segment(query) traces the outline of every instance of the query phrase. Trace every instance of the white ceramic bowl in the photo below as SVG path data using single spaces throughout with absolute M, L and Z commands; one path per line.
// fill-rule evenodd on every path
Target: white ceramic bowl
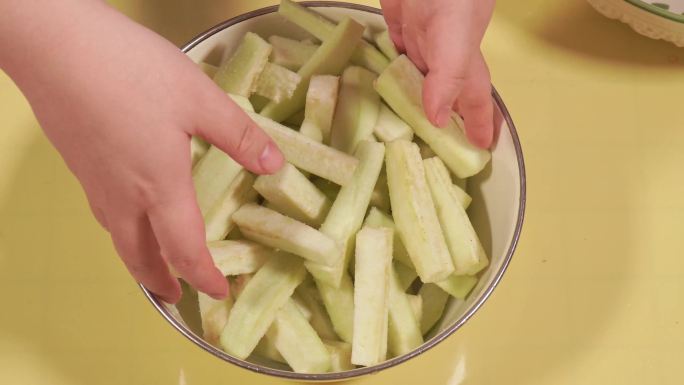
M 469 182 L 469 193 L 474 197 L 469 213 L 492 263 L 483 274 L 477 286 L 465 301 L 450 301 L 443 317 L 426 339 L 424 344 L 409 354 L 391 359 L 381 364 L 338 373 L 312 374 L 301 374 L 292 372 L 283 367 L 265 366 L 235 358 L 213 347 L 202 339 L 197 320 L 197 312 L 180 305 L 180 314 L 176 312 L 143 288 L 146 295 L 161 314 L 182 334 L 206 351 L 219 358 L 252 371 L 294 380 L 315 381 L 328 381 L 341 380 L 375 372 L 401 363 L 426 351 L 456 331 L 479 309 L 495 288 L 510 261 L 518 240 L 522 226 L 525 203 L 525 172 L 520 144 L 512 121 L 499 95 L 493 92 L 497 116 L 498 138 L 493 148 L 491 163 L 483 172 Z M 298 38 L 308 37 L 304 32 L 275 13 L 277 7 L 269 7 L 242 15 L 227 21 L 200 35 L 182 49 L 196 62 L 204 61 L 218 63 L 224 52 L 231 52 L 246 32 L 253 31 L 265 37 L 274 34 Z M 385 25 L 379 9 L 347 3 L 309 2 L 307 4 L 332 19 L 337 20 L 344 16 L 350 16 L 375 30 L 385 29 Z
M 619 20 L 629 25 L 637 32 L 647 37 L 669 41 L 680 47 L 684 47 L 684 0 L 587 0 L 590 4 L 602 14 L 609 18 Z

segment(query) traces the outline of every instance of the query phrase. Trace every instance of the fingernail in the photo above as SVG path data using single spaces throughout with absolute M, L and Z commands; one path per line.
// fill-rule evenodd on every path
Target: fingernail
M 269 173 L 273 173 L 277 171 L 282 167 L 284 160 L 282 155 L 279 150 L 273 142 L 269 142 L 266 146 L 261 154 L 259 158 L 259 162 L 261 167 L 265 172 Z
M 451 117 L 452 109 L 448 107 L 443 107 L 438 111 L 437 116 L 437 122 L 436 122 L 439 127 L 444 127 L 448 124 Z

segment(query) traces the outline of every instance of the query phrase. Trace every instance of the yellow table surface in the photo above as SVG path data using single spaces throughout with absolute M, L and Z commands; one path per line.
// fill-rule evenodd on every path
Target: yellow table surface
M 484 47 L 495 81 L 517 124 L 526 158 L 528 181 L 528 208 L 522 239 L 509 269 L 493 296 L 468 324 L 435 349 L 396 368 L 354 382 L 360 384 L 389 384 L 415 382 L 422 384 L 679 384 L 684 352 L 684 122 L 684 51 L 668 44 L 643 38 L 619 23 L 602 18 L 582 1 L 499 1 Z M 93 221 L 80 187 L 43 136 L 25 100 L 7 76 L 0 74 L 0 379 L 1 384 L 280 384 L 286 382 L 256 375 L 209 356 L 170 327 L 148 303 L 117 258 L 105 232 Z M 179 44 L 225 18 L 275 1 L 181 0 L 121 0 L 113 2 L 121 10 Z

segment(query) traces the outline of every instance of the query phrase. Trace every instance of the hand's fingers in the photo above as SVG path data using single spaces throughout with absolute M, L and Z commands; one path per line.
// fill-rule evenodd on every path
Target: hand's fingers
M 112 240 L 117 251 L 133 277 L 151 291 L 159 296 L 168 303 L 177 303 L 181 296 L 181 291 L 179 283 L 170 273 L 164 260 L 161 255 L 147 216 L 142 212 L 136 213 L 110 212 L 109 219 Z
M 399 52 L 406 52 L 406 48 L 402 36 L 402 0 L 380 0 L 381 5 L 390 36 Z
M 420 71 L 425 73 L 428 69 L 428 67 L 421 52 L 420 44 L 421 42 L 421 32 L 412 24 L 406 24 L 402 26 L 402 35 L 406 50 L 407 55 L 418 68 Z
M 161 248 L 161 253 L 182 278 L 195 288 L 217 299 L 225 297 L 228 291 L 227 281 L 214 264 L 211 256 L 206 246 L 203 220 L 195 199 L 194 191 L 189 170 L 181 171 L 173 186 L 169 186 L 161 195 L 156 203 L 147 209 L 153 231 Z
M 227 95 L 218 92 L 208 104 L 203 112 L 205 118 L 196 129 L 199 135 L 228 154 L 236 161 L 249 170 L 258 174 L 270 174 L 279 170 L 284 163 L 284 158 L 277 146 L 266 133 L 261 130 Z
M 442 127 L 446 125 L 451 116 L 451 108 L 462 89 L 464 81 L 467 75 L 468 64 L 470 53 L 465 40 L 466 36 L 456 34 L 454 26 L 447 24 L 448 18 L 433 17 L 434 25 L 430 26 L 427 32 L 427 40 L 428 48 L 425 59 L 429 68 L 425 80 L 423 91 L 423 101 L 426 114 L 433 124 Z M 445 36 L 453 36 L 447 40 Z
M 423 91 L 423 101 L 427 116 L 436 125 L 443 126 L 447 123 L 451 113 L 451 108 L 462 89 L 464 82 L 468 75 L 469 66 L 473 53 L 477 51 L 490 14 L 491 0 L 482 0 L 477 2 L 467 1 L 458 1 L 448 2 L 438 9 L 429 9 L 426 24 L 427 28 L 425 42 L 427 47 L 424 58 L 429 68 Z
M 472 59 L 468 78 L 464 85 L 463 91 L 460 96 L 457 102 L 459 111 L 463 117 L 467 136 L 472 143 L 479 147 L 484 148 L 490 147 L 493 139 L 493 104 L 491 94 L 491 81 L 489 72 L 487 66 L 481 53 Z

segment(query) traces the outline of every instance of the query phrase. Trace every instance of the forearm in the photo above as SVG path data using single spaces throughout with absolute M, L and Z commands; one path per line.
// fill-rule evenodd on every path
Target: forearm
M 84 56 L 94 53 L 101 55 L 105 50 L 100 49 L 104 43 L 110 46 L 106 51 L 113 54 L 119 49 L 117 41 L 124 38 L 120 31 L 114 30 L 119 23 L 129 21 L 100 0 L 69 0 L 51 1 L 29 0 L 0 0 L 0 68 L 6 72 L 29 97 L 38 89 L 52 86 L 53 79 L 69 79 L 78 71 L 85 76 L 92 75 L 97 68 L 83 68 L 85 64 Z

